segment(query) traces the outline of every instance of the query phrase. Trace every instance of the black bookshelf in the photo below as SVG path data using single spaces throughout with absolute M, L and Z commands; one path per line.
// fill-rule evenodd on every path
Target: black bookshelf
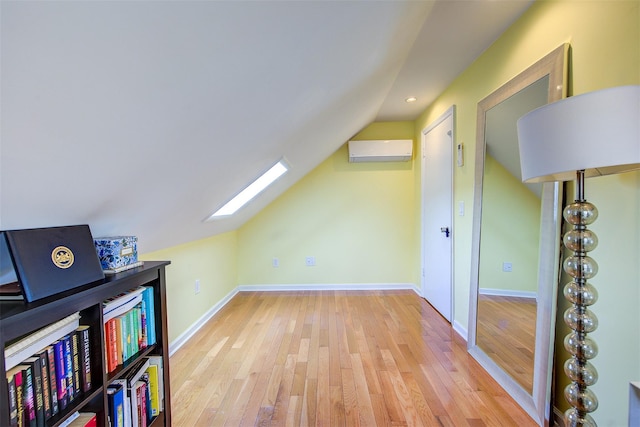
M 80 324 L 89 326 L 91 333 L 91 356 L 92 388 L 75 400 L 61 414 L 48 420 L 47 427 L 55 427 L 76 411 L 96 412 L 99 427 L 108 426 L 107 417 L 107 395 L 106 390 L 111 381 L 125 376 L 136 361 L 145 356 L 153 355 L 162 356 L 163 364 L 164 402 L 164 411 L 153 421 L 152 426 L 171 426 L 171 417 L 169 359 L 167 325 L 165 267 L 171 263 L 167 261 L 145 262 L 143 266 L 112 275 L 108 275 L 104 279 L 81 286 L 68 291 L 29 303 L 22 301 L 0 301 L 0 352 L 2 359 L 0 365 L 0 426 L 9 425 L 9 401 L 5 367 L 5 347 L 20 339 L 76 312 L 81 313 Z M 106 373 L 105 343 L 102 310 L 102 301 L 139 286 L 145 286 L 154 288 L 156 339 L 156 343 L 150 346 L 113 372 Z

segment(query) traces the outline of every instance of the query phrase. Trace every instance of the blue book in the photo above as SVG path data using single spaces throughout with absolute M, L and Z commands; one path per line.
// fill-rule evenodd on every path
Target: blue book
M 114 383 L 107 388 L 108 405 L 110 422 L 111 427 L 124 427 L 125 423 L 124 393 L 124 388 L 122 384 Z
M 147 337 L 147 345 L 151 345 L 156 343 L 156 329 L 155 320 L 154 297 L 154 288 L 150 287 L 145 287 L 145 291 L 143 293 L 143 298 L 145 310 L 145 314 Z
M 68 401 L 67 390 L 67 380 L 65 368 L 64 345 L 63 340 L 58 340 L 53 344 L 54 352 L 54 359 L 58 406 L 59 410 L 64 410 L 67 406 Z
M 73 355 L 71 344 L 71 337 L 67 335 L 62 338 L 64 354 L 64 362 L 65 360 L 64 370 L 66 378 L 67 393 L 67 397 L 70 403 L 76 397 L 75 393 L 74 382 Z

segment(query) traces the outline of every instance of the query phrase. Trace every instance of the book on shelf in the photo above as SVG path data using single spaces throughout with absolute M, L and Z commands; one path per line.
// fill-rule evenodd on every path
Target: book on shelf
M 136 364 L 131 370 L 126 377 L 127 393 L 131 410 L 130 412 L 131 416 L 132 427 L 140 427 L 138 415 L 139 411 L 138 401 L 138 397 L 136 389 L 136 385 L 149 366 L 149 362 L 147 358 L 144 358 L 139 361 Z
M 68 316 L 17 341 L 12 343 L 5 348 L 5 372 L 51 343 L 61 338 L 75 330 L 79 325 L 80 313 L 76 312 Z
M 104 333 L 106 357 L 106 364 L 105 369 L 107 373 L 112 372 L 117 368 L 118 364 L 116 337 L 115 323 L 114 319 L 111 319 L 104 324 Z
M 80 359 L 79 336 L 75 331 L 70 335 L 71 349 L 73 376 L 72 374 L 74 390 L 74 394 L 76 397 L 79 395 L 81 387 L 80 382 L 80 368 L 81 370 Z
M 144 287 L 143 296 L 145 314 L 146 326 L 146 335 L 147 345 L 151 345 L 156 343 L 155 315 L 154 294 L 154 287 Z
M 115 318 L 116 328 L 116 345 L 118 352 L 118 356 L 119 360 L 124 361 L 128 360 L 130 356 L 129 351 L 129 347 L 127 344 L 130 339 L 128 323 L 126 313 Z
M 137 321 L 136 317 L 137 311 L 135 307 L 128 312 L 126 317 L 128 322 L 129 334 L 127 343 L 130 357 L 134 355 L 139 351 L 138 346 L 138 340 Z
M 148 339 L 147 322 L 146 302 L 144 298 L 144 292 L 143 295 L 143 299 L 139 306 L 140 310 L 139 329 L 140 327 L 139 344 L 140 349 L 144 349 L 144 348 L 148 347 L 149 343 Z
M 133 333 L 131 337 L 131 346 L 133 350 L 134 354 L 140 351 L 140 303 L 131 309 L 131 323 L 133 326 Z
M 107 356 L 106 373 L 113 372 L 116 368 L 141 351 L 156 342 L 155 329 L 154 289 L 150 287 L 139 287 L 127 293 L 121 294 L 103 303 L 103 315 L 105 335 L 105 345 Z
M 64 372 L 66 376 L 67 397 L 69 402 L 72 402 L 76 397 L 74 379 L 74 374 L 73 359 L 71 345 L 71 339 L 69 335 L 67 335 L 61 340 L 63 343 L 64 365 Z
M 76 412 L 74 412 L 65 419 L 64 421 L 60 423 L 58 427 L 68 427 L 74 420 L 78 418 L 80 414 L 79 413 L 77 410 Z
M 146 396 L 146 384 L 143 380 L 138 380 L 134 385 L 135 394 L 136 396 L 137 412 L 136 419 L 133 425 L 137 424 L 138 427 L 147 427 L 147 419 Z
M 29 366 L 31 372 L 32 382 L 33 406 L 35 417 L 37 427 L 43 427 L 45 420 L 44 405 L 41 364 L 39 357 L 31 357 L 24 360 L 21 364 Z
M 41 350 L 36 356 L 40 359 L 40 363 L 42 383 L 42 387 L 44 410 L 44 416 L 45 420 L 50 418 L 52 415 L 51 386 L 50 383 L 49 371 L 48 354 L 46 350 Z
M 9 402 L 12 414 L 15 409 L 15 416 L 11 415 L 12 424 L 38 427 L 47 425 L 47 420 L 67 407 L 69 402 L 75 399 L 84 391 L 90 391 L 91 385 L 90 326 L 83 325 L 51 343 L 45 341 L 74 325 L 79 316 L 72 315 L 70 320 L 63 322 L 62 329 L 57 328 L 53 336 L 50 328 L 44 328 L 26 338 L 37 337 L 31 341 L 19 340 L 17 349 L 13 348 L 12 355 L 20 355 L 36 346 L 42 346 L 30 356 L 23 359 L 16 365 L 6 371 L 7 384 L 10 389 L 11 401 Z
M 28 365 L 19 365 L 21 369 L 23 382 L 22 387 L 23 415 L 23 420 L 24 426 L 33 427 L 37 427 L 36 422 L 34 389 L 32 368 Z
M 13 368 L 6 372 L 6 376 L 8 384 L 9 410 L 10 410 L 9 418 L 11 427 L 22 427 L 23 423 L 22 384 L 22 371 L 20 366 Z
M 133 313 L 133 319 L 135 323 L 136 337 L 136 346 L 138 351 L 139 351 L 147 347 L 146 341 L 146 337 L 144 336 L 144 332 L 142 328 L 142 307 L 141 309 L 142 302 L 135 307 L 134 306 Z
M 108 414 L 110 421 L 110 427 L 125 427 L 125 419 L 124 396 L 124 388 L 122 384 L 118 383 L 113 383 L 107 387 L 108 409 Z
M 81 367 L 80 371 L 81 389 L 85 393 L 90 391 L 92 386 L 91 371 L 91 349 L 90 330 L 89 326 L 83 325 L 75 329 L 79 339 L 80 353 L 79 362 Z
M 148 388 L 149 396 L 149 411 L 152 418 L 158 416 L 161 410 L 160 402 L 158 370 L 158 365 L 150 363 L 147 369 L 149 390 Z
M 142 299 L 142 292 L 145 290 L 141 287 L 125 293 L 120 294 L 103 302 L 103 322 L 106 322 L 111 319 L 132 309 L 136 305 L 140 303 Z
M 122 391 L 123 407 L 123 427 L 132 427 L 131 416 L 131 408 L 129 395 L 129 391 L 127 387 L 127 380 L 123 378 L 113 380 L 109 387 L 116 386 L 120 386 Z
M 145 400 L 145 414 L 147 422 L 145 423 L 150 424 L 154 416 L 152 413 L 151 403 L 150 388 L 150 381 L 148 367 L 147 370 L 140 379 L 145 383 L 145 392 L 144 396 Z
M 77 417 L 73 417 L 75 418 L 66 426 L 71 427 L 97 427 L 97 418 L 96 413 L 88 412 L 80 412 Z
M 121 316 L 122 330 L 123 360 L 128 360 L 133 354 L 131 343 L 132 337 L 132 324 L 130 320 L 131 312 L 126 312 Z
M 66 364 L 64 354 L 64 343 L 61 339 L 53 343 L 55 374 L 57 394 L 58 406 L 59 411 L 65 410 L 69 401 L 67 394 L 67 378 L 65 368 Z
M 164 410 L 164 380 L 163 361 L 162 356 L 152 355 L 148 357 L 150 366 L 155 366 L 157 370 L 158 390 L 159 408 L 158 408 L 160 412 Z
M 49 373 L 50 388 L 51 402 L 51 415 L 53 416 L 58 413 L 58 400 L 57 381 L 55 363 L 55 353 L 53 345 L 49 345 L 44 349 L 47 353 Z
M 117 365 L 123 364 L 125 359 L 123 343 L 123 336 L 126 336 L 123 333 L 123 328 L 125 327 L 122 323 L 122 316 L 118 316 L 113 318 L 114 326 L 116 337 L 115 336 L 116 342 L 115 340 L 116 350 L 115 355 L 117 359 Z

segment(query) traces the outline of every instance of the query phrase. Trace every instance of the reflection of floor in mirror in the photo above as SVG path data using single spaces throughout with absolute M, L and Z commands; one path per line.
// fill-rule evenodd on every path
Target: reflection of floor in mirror
M 479 295 L 478 311 L 477 342 L 481 349 L 496 362 L 526 390 L 532 393 L 534 353 L 535 343 L 536 299 L 485 295 Z

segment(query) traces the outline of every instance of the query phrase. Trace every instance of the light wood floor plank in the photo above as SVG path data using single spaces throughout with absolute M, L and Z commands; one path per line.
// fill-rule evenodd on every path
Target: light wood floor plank
M 171 368 L 173 424 L 177 427 L 244 426 L 328 426 L 474 426 L 535 426 L 529 417 L 467 353 L 466 344 L 428 303 L 411 291 L 302 291 L 298 292 L 243 292 L 238 294 L 187 343 L 171 357 Z

